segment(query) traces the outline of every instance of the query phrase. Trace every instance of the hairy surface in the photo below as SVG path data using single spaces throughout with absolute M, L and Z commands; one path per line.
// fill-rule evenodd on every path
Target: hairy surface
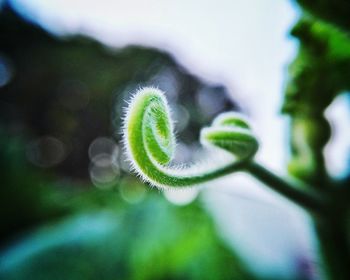
M 127 108 L 123 124 L 123 141 L 127 156 L 135 172 L 145 181 L 154 186 L 162 188 L 167 187 L 181 187 L 197 185 L 212 179 L 243 169 L 257 151 L 258 147 L 258 143 L 252 133 L 246 120 L 238 114 L 234 113 L 225 113 L 218 116 L 214 121 L 211 127 L 205 128 L 201 131 L 201 143 L 210 148 L 215 147 L 233 154 L 230 158 L 229 161 L 201 166 L 197 164 L 186 168 L 182 167 L 172 166 L 170 164 L 175 151 L 175 138 L 173 130 L 173 123 L 170 116 L 170 111 L 164 93 L 158 89 L 154 88 L 142 88 L 132 98 Z

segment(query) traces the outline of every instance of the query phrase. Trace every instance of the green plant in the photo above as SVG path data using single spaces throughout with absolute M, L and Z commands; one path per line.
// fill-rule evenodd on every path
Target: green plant
M 217 146 L 231 152 L 237 156 L 238 160 L 233 160 L 229 163 L 215 168 L 207 168 L 199 170 L 198 166 L 186 169 L 166 166 L 173 157 L 175 146 L 175 139 L 173 129 L 173 125 L 167 103 L 163 93 L 159 90 L 151 88 L 146 88 L 136 93 L 129 105 L 124 123 L 124 141 L 128 157 L 135 171 L 140 175 L 142 179 L 157 187 L 177 187 L 195 185 L 235 171 L 242 169 L 246 162 L 255 154 L 258 145 L 256 140 L 245 121 L 235 115 L 220 115 L 214 122 L 212 127 L 203 129 L 201 135 L 201 142 L 205 145 L 210 145 Z
M 337 208 L 345 211 L 349 200 L 334 207 L 335 198 L 324 193 L 316 192 L 314 187 L 306 184 L 305 181 L 288 178 L 282 178 L 274 174 L 256 162 L 254 156 L 258 149 L 259 144 L 246 119 L 241 115 L 229 112 L 221 114 L 213 121 L 212 125 L 201 130 L 200 140 L 203 145 L 213 149 L 220 149 L 231 154 L 229 161 L 215 163 L 201 167 L 197 164 L 186 168 L 169 165 L 175 151 L 175 137 L 173 131 L 173 124 L 170 116 L 170 112 L 163 92 L 154 88 L 145 88 L 139 90 L 133 97 L 127 108 L 123 129 L 123 139 L 127 154 L 133 168 L 143 181 L 160 188 L 178 188 L 196 185 L 231 173 L 241 171 L 249 173 L 272 189 L 305 209 L 314 219 L 316 225 L 339 226 L 338 222 L 333 224 L 334 215 L 338 215 Z M 347 244 L 340 250 L 345 251 L 339 256 L 337 272 L 331 275 L 337 275 L 334 279 L 348 279 L 347 254 Z M 328 248 L 333 255 L 325 257 L 325 262 L 328 262 L 330 266 L 334 266 L 333 262 L 339 248 Z M 320 231 L 320 239 L 322 242 L 322 235 Z
M 314 191 L 327 198 L 327 203 L 324 214 L 314 218 L 315 230 L 319 239 L 320 251 L 323 257 L 323 264 L 326 276 L 330 279 L 350 279 L 350 176 L 349 172 L 342 178 L 332 178 L 328 173 L 323 152 L 326 145 L 332 137 L 332 127 L 325 115 L 327 109 L 340 94 L 349 94 L 350 86 L 350 45 L 348 12 L 349 8 L 349 1 L 316 0 L 296 0 L 303 8 L 302 16 L 293 28 L 291 34 L 299 40 L 299 51 L 289 69 L 289 80 L 285 91 L 284 102 L 282 112 L 290 116 L 290 139 L 291 157 L 288 168 L 290 174 L 307 183 Z M 347 139 L 348 131 L 339 131 L 342 138 Z
M 303 191 L 306 187 L 300 188 L 301 182 L 293 182 L 285 180 L 275 175 L 253 160 L 259 145 L 246 119 L 237 113 L 230 112 L 221 114 L 213 121 L 212 126 L 201 129 L 200 140 L 203 145 L 213 149 L 217 148 L 233 154 L 228 162 L 220 162 L 215 165 L 194 165 L 186 168 L 168 165 L 172 158 L 175 148 L 175 139 L 173 129 L 173 125 L 165 96 L 160 90 L 153 88 L 145 88 L 138 91 L 133 97 L 126 111 L 123 129 L 123 140 L 127 155 L 133 168 L 143 181 L 157 187 L 183 187 L 196 185 L 238 171 L 246 171 L 272 188 L 308 210 L 319 213 L 323 208 L 323 200 L 314 193 Z

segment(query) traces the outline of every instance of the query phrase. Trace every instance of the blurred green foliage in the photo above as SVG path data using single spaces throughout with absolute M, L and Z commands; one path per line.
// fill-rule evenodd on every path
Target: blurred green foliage
M 290 75 L 285 94 L 283 112 L 289 114 L 291 118 L 290 133 L 290 140 L 292 155 L 288 170 L 295 176 L 307 182 L 316 189 L 324 194 L 329 201 L 327 217 L 315 217 L 315 226 L 324 261 L 323 266 L 327 279 L 349 279 L 350 255 L 349 224 L 350 174 L 350 165 L 344 178 L 337 181 L 329 176 L 325 164 L 324 149 L 332 135 L 331 127 L 325 116 L 325 111 L 339 94 L 349 94 L 350 86 L 350 23 L 349 18 L 350 2 L 342 0 L 337 1 L 327 0 L 298 0 L 304 9 L 300 19 L 291 32 L 300 41 L 299 52 L 290 67 Z M 349 131 L 340 131 L 342 137 L 347 137 Z
M 2 148 L 0 150 L 0 166 L 1 174 L 0 201 L 1 206 L 0 217 L 1 224 L 0 231 L 0 240 L 3 242 L 16 233 L 20 232 L 24 229 L 61 215 L 66 212 L 65 207 L 57 201 L 56 195 L 60 194 L 45 186 L 48 182 L 48 177 L 28 165 L 25 156 L 24 150 L 25 146 L 22 140 L 17 137 L 9 136 L 0 126 L 0 144 Z
M 1 149 L 0 165 L 3 173 L 9 175 L 2 178 L 1 198 L 2 208 L 0 214 L 2 234 L 12 232 L 12 241 L 5 246 L 0 254 L 0 279 L 95 279 L 100 277 L 106 279 L 254 279 L 237 259 L 233 252 L 228 250 L 217 237 L 213 223 L 198 202 L 185 207 L 178 207 L 170 204 L 155 191 L 149 191 L 145 200 L 137 204 L 129 204 L 123 200 L 118 190 L 121 183 L 130 188 L 140 182 L 133 179 L 124 179 L 112 192 L 93 188 L 83 189 L 69 188 L 63 184 L 57 189 L 58 182 L 32 168 L 22 160 L 23 143 L 15 138 L 9 139 L 2 131 L 0 140 L 1 146 L 6 149 Z M 30 226 L 23 232 L 15 226 Z M 14 172 L 21 176 L 13 176 Z
M 303 8 L 312 13 L 317 17 L 326 21 L 333 23 L 338 26 L 345 30 L 350 31 L 350 23 L 349 18 L 350 2 L 346 0 L 336 0 L 338 1 L 332 0 L 297 0 L 298 4 L 300 4 Z
M 320 188 L 329 180 L 326 174 L 323 152 L 324 147 L 330 139 L 331 133 L 330 126 L 324 115 L 325 110 L 339 94 L 349 91 L 350 87 L 350 39 L 349 34 L 332 24 L 318 19 L 305 13 L 290 33 L 300 41 L 299 53 L 290 67 L 290 80 L 286 90 L 283 111 L 292 117 L 291 128 L 291 144 L 293 157 L 289 167 L 293 174 L 311 183 Z
M 0 279 L 27 279 L 28 275 L 33 279 L 96 279 L 100 277 L 104 279 L 253 279 L 242 267 L 235 256 L 222 245 L 215 236 L 215 232 L 212 224 L 208 217 L 197 204 L 182 208 L 171 205 L 163 199 L 159 199 L 158 194 L 148 196 L 147 200 L 137 205 L 126 205 L 116 196 L 103 199 L 110 205 L 104 210 L 98 209 L 85 211 L 42 227 L 30 234 L 1 256 L 3 259 L 0 274 Z M 115 210 L 111 203 L 118 206 Z

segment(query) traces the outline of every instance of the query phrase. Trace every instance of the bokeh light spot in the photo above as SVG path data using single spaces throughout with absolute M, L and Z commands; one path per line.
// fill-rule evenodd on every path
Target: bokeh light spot
M 97 187 L 103 189 L 110 189 L 116 184 L 117 180 L 120 175 L 120 168 L 118 159 L 119 153 L 119 148 L 113 139 L 105 137 L 98 137 L 90 144 L 88 152 L 90 160 L 90 166 L 89 170 L 90 178 L 93 184 Z
M 112 188 L 115 184 L 120 173 L 118 168 L 112 161 L 112 159 L 110 155 L 104 154 L 100 154 L 96 156 L 95 156 L 93 160 L 90 165 L 89 171 L 91 180 L 94 185 L 99 188 L 104 189 L 108 189 Z
M 119 154 L 119 149 L 117 145 L 113 139 L 106 137 L 98 137 L 90 144 L 88 152 L 90 160 L 92 160 L 93 161 L 95 157 L 101 154 L 111 155 L 116 156 Z
M 121 184 L 119 189 L 121 197 L 127 202 L 131 204 L 135 204 L 141 202 L 144 198 L 146 194 L 146 188 L 145 186 L 140 184 L 141 183 L 133 183 L 128 181 L 131 181 L 126 179 L 124 180 L 126 181 Z
M 173 190 L 168 190 L 164 191 L 164 195 L 168 201 L 176 205 L 183 206 L 189 204 L 195 200 L 198 195 L 199 191 L 198 189 L 194 188 L 187 188 L 189 189 Z
M 60 163 L 65 159 L 66 155 L 66 151 L 64 143 L 58 139 L 51 136 L 44 136 L 33 141 L 28 144 L 26 150 L 26 155 L 28 160 L 35 165 L 43 168 L 47 168 L 52 167 Z

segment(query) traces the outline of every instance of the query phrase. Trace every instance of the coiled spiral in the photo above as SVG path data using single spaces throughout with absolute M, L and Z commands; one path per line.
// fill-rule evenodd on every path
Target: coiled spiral
M 215 119 L 211 127 L 204 128 L 201 133 L 201 142 L 205 145 L 218 147 L 234 154 L 235 158 L 227 165 L 205 171 L 190 172 L 169 166 L 170 161 L 173 157 L 175 149 L 175 138 L 173 130 L 173 125 L 170 115 L 170 111 L 164 93 L 158 89 L 152 88 L 143 88 L 134 95 L 126 110 L 126 114 L 123 124 L 123 140 L 126 150 L 127 156 L 137 174 L 145 181 L 157 187 L 181 187 L 195 185 L 230 173 L 242 169 L 257 150 L 258 144 L 250 130 L 247 122 L 236 114 L 228 113 L 222 114 Z
M 203 128 L 201 131 L 201 140 L 202 144 L 214 146 L 227 151 L 235 155 L 238 160 L 244 160 L 252 158 L 258 150 L 259 145 L 255 137 L 252 132 L 248 123 L 243 116 L 234 112 L 227 112 L 221 114 L 217 117 L 214 120 L 211 127 Z

